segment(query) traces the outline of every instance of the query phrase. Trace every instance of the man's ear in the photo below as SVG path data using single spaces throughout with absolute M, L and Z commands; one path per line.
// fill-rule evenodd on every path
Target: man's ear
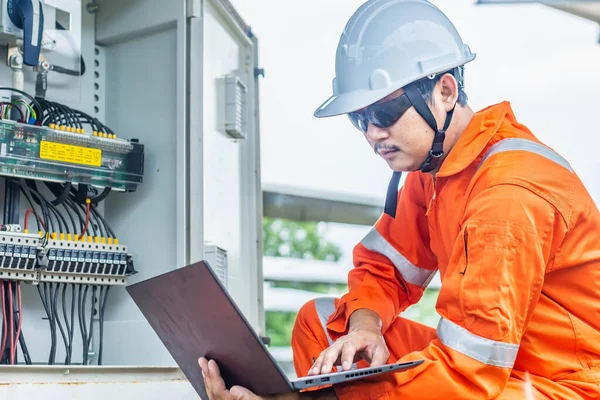
M 454 107 L 458 100 L 459 92 L 458 83 L 452 74 L 447 73 L 442 76 L 438 82 L 437 86 L 437 90 L 439 90 L 441 101 L 443 102 L 445 110 L 448 112 Z

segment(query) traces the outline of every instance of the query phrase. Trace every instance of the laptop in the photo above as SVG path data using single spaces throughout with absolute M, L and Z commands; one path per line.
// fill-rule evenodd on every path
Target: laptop
M 321 386 L 328 386 L 394 371 L 403 371 L 421 364 L 423 360 L 365 368 L 306 377 L 291 381 L 285 375 L 259 337 L 240 311 L 207 262 L 202 261 L 129 286 L 126 289 L 191 384 L 202 398 L 206 398 L 201 370 L 197 361 L 199 357 L 216 360 L 227 388 L 240 384 L 261 396 L 286 393 Z

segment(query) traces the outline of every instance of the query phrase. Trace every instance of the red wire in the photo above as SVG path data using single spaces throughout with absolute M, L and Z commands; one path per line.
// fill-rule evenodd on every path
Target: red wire
M 28 218 L 30 214 L 33 210 L 30 208 L 28 209 L 27 209 L 25 214 L 24 221 L 24 230 L 27 230 L 28 228 Z
M 31 212 L 33 212 L 33 209 L 30 208 L 26 210 L 26 213 L 24 219 L 24 230 L 27 230 L 28 228 L 28 219 Z M 41 217 L 38 216 L 38 220 L 39 220 L 44 230 L 46 229 L 44 222 Z
M 14 349 L 14 328 L 13 309 L 12 286 L 12 282 L 8 281 L 9 295 L 9 304 L 10 326 L 10 363 L 14 365 L 14 359 L 13 355 Z
M 21 289 L 20 282 L 16 282 L 17 287 L 17 291 L 19 319 L 16 336 L 14 349 L 13 352 L 13 360 L 16 359 L 16 355 L 18 346 L 17 344 L 19 340 L 19 337 L 21 333 L 22 321 L 23 320 L 22 313 L 22 302 Z
M 4 281 L 0 279 L 0 293 L 1 297 L 0 304 L 2 306 L 3 328 L 3 334 L 2 341 L 0 349 L 0 357 L 3 353 L 5 348 L 8 330 L 6 314 L 5 304 L 5 294 Z
M 82 237 L 86 234 L 88 227 L 90 217 L 90 213 L 91 209 L 90 203 L 87 203 L 86 210 L 86 216 L 85 223 L 81 236 Z

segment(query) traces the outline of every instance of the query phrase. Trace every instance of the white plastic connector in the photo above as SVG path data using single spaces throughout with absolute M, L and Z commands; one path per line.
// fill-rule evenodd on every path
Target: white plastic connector
M 9 232 L 13 232 L 18 233 L 22 232 L 22 228 L 20 225 L 16 224 L 8 224 L 10 225 L 6 225 L 6 231 Z

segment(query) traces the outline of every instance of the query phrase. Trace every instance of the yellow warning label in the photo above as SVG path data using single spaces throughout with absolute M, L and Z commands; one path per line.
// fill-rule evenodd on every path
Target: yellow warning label
M 96 149 L 45 141 L 41 141 L 40 146 L 40 158 L 43 159 L 93 166 L 101 166 L 102 152 L 100 149 Z

